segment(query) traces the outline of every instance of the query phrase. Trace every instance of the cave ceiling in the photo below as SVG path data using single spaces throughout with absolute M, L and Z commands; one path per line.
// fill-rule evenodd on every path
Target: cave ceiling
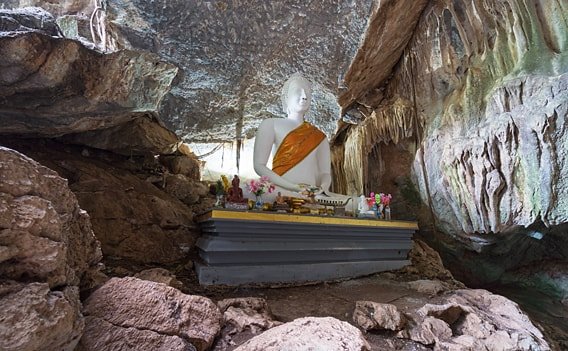
M 340 110 L 337 100 L 339 86 L 362 39 L 373 4 L 371 0 L 317 1 L 173 1 L 163 2 L 130 0 L 111 2 L 107 10 L 111 31 L 117 32 L 122 41 L 122 45 L 152 51 L 178 66 L 181 72 L 174 82 L 173 88 L 163 101 L 160 114 L 166 125 L 187 141 L 196 142 L 227 141 L 252 137 L 261 119 L 285 115 L 280 108 L 280 89 L 287 76 L 300 71 L 314 83 L 314 99 L 308 119 L 320 126 L 330 136 L 335 131 Z
M 78 25 L 78 37 L 84 42 L 90 40 L 89 23 L 96 2 L 100 5 L 104 13 L 104 28 L 113 50 L 124 49 L 149 51 L 158 54 L 161 59 L 180 68 L 170 90 L 161 102 L 158 114 L 166 126 L 187 142 L 201 143 L 229 141 L 252 138 L 260 121 L 270 117 L 285 117 L 280 105 L 280 91 L 283 83 L 292 73 L 301 72 L 314 84 L 313 102 L 306 118 L 321 128 L 330 138 L 336 132 L 341 114 L 357 103 L 367 106 L 365 92 L 375 90 L 385 82 L 401 56 L 427 0 L 391 0 L 259 1 L 187 1 L 97 0 L 77 0 L 61 2 L 38 0 L 4 0 L 2 7 L 40 6 L 58 17 L 58 24 L 72 23 L 64 17 L 76 17 Z

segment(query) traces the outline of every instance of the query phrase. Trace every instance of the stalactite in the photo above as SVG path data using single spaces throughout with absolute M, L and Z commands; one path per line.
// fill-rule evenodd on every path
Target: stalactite
M 344 174 L 334 174 L 338 188 L 349 194 L 355 192 L 359 194 L 364 191 L 368 166 L 368 155 L 378 143 L 385 142 L 399 143 L 403 139 L 411 138 L 417 133 L 416 128 L 422 130 L 424 125 L 424 118 L 417 117 L 412 102 L 399 98 L 389 102 L 386 106 L 375 109 L 368 118 L 360 124 L 349 129 L 347 139 L 341 147 L 334 147 L 334 169 L 342 169 Z

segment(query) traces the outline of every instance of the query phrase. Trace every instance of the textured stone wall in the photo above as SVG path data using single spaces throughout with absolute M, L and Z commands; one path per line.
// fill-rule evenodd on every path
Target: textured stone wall
M 230 140 L 252 137 L 261 119 L 284 115 L 279 103 L 282 83 L 293 73 L 301 71 L 315 84 L 314 104 L 308 118 L 317 123 L 330 135 L 334 132 L 339 113 L 336 95 L 341 77 L 358 46 L 371 9 L 372 0 L 340 1 L 288 1 L 284 2 L 248 1 L 227 1 L 153 2 L 134 0 L 112 1 L 108 8 L 109 29 L 118 34 L 121 45 L 149 50 L 176 64 L 182 70 L 171 92 L 166 98 L 160 112 L 169 127 L 186 140 L 194 142 Z
M 561 1 L 535 1 L 512 0 L 487 4 L 476 1 L 439 1 L 426 6 L 414 35 L 389 81 L 377 86 L 372 81 L 365 86 L 367 91 L 380 90 L 371 106 L 368 98 L 361 98 L 353 105 L 345 107 L 369 116 L 355 127 L 348 128 L 344 151 L 339 157 L 344 157 L 351 179 L 346 180 L 362 187 L 365 183 L 365 168 L 362 173 L 356 165 L 366 165 L 369 151 L 378 143 L 397 143 L 403 139 L 415 139 L 419 142 L 413 171 L 425 203 L 431 203 L 439 224 L 448 233 L 461 234 L 500 232 L 541 221 L 548 226 L 568 221 L 568 207 L 566 203 L 566 153 L 568 140 L 566 134 L 568 65 L 567 6 Z M 364 151 L 359 155 L 350 149 L 358 147 Z M 427 200 L 429 186 L 431 201 Z
M 102 257 L 99 242 L 95 239 L 88 214 L 79 207 L 76 197 L 69 189 L 66 181 L 54 172 L 22 154 L 8 148 L 0 147 L 0 350 L 37 350 L 41 349 L 64 350 L 73 350 L 82 333 L 85 322 L 80 312 L 79 289 L 90 289 L 101 276 L 98 263 Z

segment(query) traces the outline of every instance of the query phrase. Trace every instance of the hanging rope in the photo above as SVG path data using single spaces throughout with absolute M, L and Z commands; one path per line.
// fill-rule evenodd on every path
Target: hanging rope
M 93 43 L 103 51 L 107 51 L 107 43 L 106 20 L 106 13 L 107 5 L 106 0 L 93 0 L 94 10 L 90 18 L 90 28 L 91 36 Z

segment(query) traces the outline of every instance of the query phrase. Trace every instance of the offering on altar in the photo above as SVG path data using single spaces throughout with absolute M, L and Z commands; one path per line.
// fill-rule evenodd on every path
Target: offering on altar
M 232 181 L 232 186 L 228 190 L 225 204 L 225 208 L 239 210 L 248 210 L 248 201 L 244 198 L 242 189 L 239 187 L 240 181 L 239 176 L 235 175 Z M 226 178 L 224 176 L 224 181 Z
M 264 202 L 261 196 L 266 193 L 271 193 L 275 190 L 275 186 L 270 182 L 268 177 L 262 176 L 259 180 L 252 179 L 247 181 L 246 185 L 247 189 L 250 193 L 254 194 L 256 198 L 255 205 L 255 209 L 262 210 L 264 209 Z
M 224 198 L 225 192 L 222 180 L 218 180 L 215 185 L 215 189 L 216 201 L 214 205 L 216 207 L 223 207 L 224 205 Z
M 279 191 L 275 201 L 272 207 L 272 209 L 278 212 L 286 212 L 290 210 L 290 206 L 280 191 Z

